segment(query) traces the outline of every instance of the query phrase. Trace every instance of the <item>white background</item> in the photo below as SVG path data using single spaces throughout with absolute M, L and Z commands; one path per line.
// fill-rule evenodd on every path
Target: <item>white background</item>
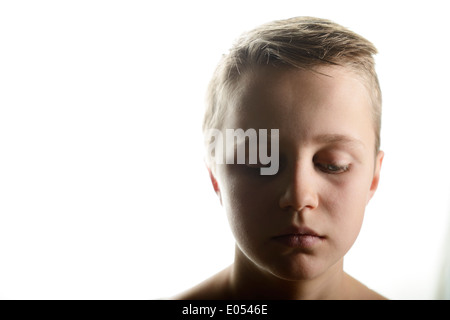
M 234 246 L 224 213 L 211 187 L 203 162 L 201 127 L 205 89 L 217 62 L 240 33 L 267 21 L 301 15 L 310 15 L 334 20 L 371 40 L 378 47 L 377 68 L 384 96 L 382 148 L 386 153 L 379 190 L 367 209 L 366 219 L 359 238 L 346 259 L 345 270 L 369 286 L 392 299 L 438 299 L 445 253 L 449 248 L 446 236 L 449 224 L 450 198 L 449 52 L 448 35 L 450 26 L 444 1 L 239 1 L 0 1 L 0 299 L 144 299 L 170 296 L 195 284 L 232 263 Z

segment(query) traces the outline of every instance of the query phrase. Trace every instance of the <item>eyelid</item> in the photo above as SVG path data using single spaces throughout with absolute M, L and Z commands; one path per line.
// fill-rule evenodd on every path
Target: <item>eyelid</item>
M 336 146 L 329 146 L 321 150 L 314 156 L 314 160 L 323 160 L 322 163 L 328 163 L 336 165 L 341 165 L 341 164 L 353 162 L 354 163 L 361 163 L 363 158 L 363 154 L 361 152 L 362 148 L 347 148 L 335 145 Z
M 351 164 L 346 164 L 344 165 L 332 163 L 324 163 L 316 162 L 315 164 L 319 169 L 320 170 L 328 174 L 341 174 L 346 172 L 350 170 Z M 330 169 L 330 167 L 334 167 L 335 170 Z
M 250 168 L 255 168 L 270 167 L 271 165 L 271 163 L 265 164 L 261 164 L 258 160 L 258 162 L 254 164 L 250 164 L 247 160 L 245 164 L 245 165 Z

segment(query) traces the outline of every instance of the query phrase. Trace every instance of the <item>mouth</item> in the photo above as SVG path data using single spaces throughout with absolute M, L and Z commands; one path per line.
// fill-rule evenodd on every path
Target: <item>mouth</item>
M 296 228 L 298 227 L 294 227 L 288 229 L 277 235 L 272 238 L 275 241 L 285 246 L 293 248 L 312 248 L 317 245 L 324 241 L 325 237 L 319 234 L 313 230 L 306 227 Z

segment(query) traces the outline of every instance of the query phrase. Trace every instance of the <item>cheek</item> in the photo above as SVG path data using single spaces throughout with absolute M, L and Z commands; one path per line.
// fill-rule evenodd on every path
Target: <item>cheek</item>
M 358 212 L 363 213 L 365 207 L 368 190 L 367 184 L 360 181 L 346 181 L 336 185 L 328 185 L 324 187 L 320 197 L 321 202 L 326 208 L 330 215 L 338 218 L 356 214 Z
M 326 185 L 320 199 L 324 210 L 329 218 L 329 227 L 337 246 L 346 251 L 349 249 L 356 239 L 362 226 L 369 188 L 370 185 L 368 176 L 354 173 L 344 179 L 337 185 Z
M 269 183 L 265 184 L 260 181 L 257 184 L 254 179 L 248 179 L 235 172 L 228 172 L 221 190 L 224 208 L 228 218 L 231 229 L 238 243 L 247 242 L 258 239 L 268 232 L 271 224 L 269 219 L 270 213 L 277 210 L 277 203 L 273 189 L 273 185 Z

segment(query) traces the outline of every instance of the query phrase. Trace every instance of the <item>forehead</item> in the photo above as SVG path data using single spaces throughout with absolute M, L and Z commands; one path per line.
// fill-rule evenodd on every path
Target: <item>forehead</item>
M 374 140 L 373 124 L 371 120 L 371 105 L 369 93 L 359 77 L 352 72 L 342 67 L 321 67 L 313 71 L 281 67 L 264 66 L 256 68 L 245 73 L 236 85 L 236 89 L 230 102 L 227 116 L 224 123 L 226 128 L 280 129 L 280 139 L 300 141 L 312 141 L 315 137 L 327 135 L 354 137 L 373 148 Z

